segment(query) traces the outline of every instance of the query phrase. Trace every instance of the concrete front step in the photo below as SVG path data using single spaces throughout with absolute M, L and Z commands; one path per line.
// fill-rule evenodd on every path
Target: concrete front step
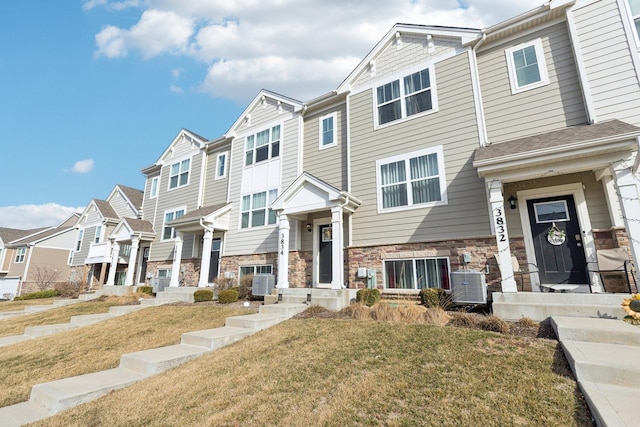
M 129 370 L 117 368 L 109 370 L 77 376 L 33 386 L 29 402 L 39 405 L 52 414 L 56 413 L 95 399 L 110 392 L 127 386 L 147 377 L 148 376 Z
M 163 291 L 156 294 L 156 300 L 164 300 L 168 299 L 181 301 L 184 302 L 194 303 L 195 301 L 193 294 L 201 288 L 195 287 L 166 287 Z
M 315 305 L 323 307 L 334 311 L 338 311 L 345 307 L 346 305 L 343 298 L 333 297 L 313 296 L 310 305 L 315 306 Z
M 556 292 L 552 293 L 548 292 L 515 292 L 511 293 L 495 292 L 491 294 L 494 302 L 542 303 L 575 304 L 601 305 L 608 306 L 619 306 L 622 302 L 623 298 L 627 298 L 631 294 L 597 293 L 562 293 Z
M 259 313 L 270 314 L 275 315 L 284 316 L 288 318 L 306 310 L 309 306 L 305 303 L 283 303 L 280 303 L 260 306 Z
M 616 344 L 563 340 L 561 344 L 566 357 L 575 377 L 580 381 L 585 381 L 610 384 L 628 387 L 640 387 L 640 367 L 637 362 L 640 358 L 640 347 Z
M 179 299 L 173 299 L 167 298 L 163 299 L 153 298 L 146 298 L 139 302 L 141 306 L 146 307 L 160 306 L 162 305 L 180 302 L 182 301 Z
M 111 313 L 99 313 L 97 314 L 93 314 L 72 316 L 70 319 L 70 324 L 78 326 L 85 326 L 115 317 L 118 315 Z
M 259 313 L 257 314 L 235 316 L 226 318 L 225 326 L 244 328 L 250 329 L 255 331 L 264 329 L 270 327 L 287 319 L 287 316 L 270 314 L 271 313 Z
M 15 336 L 10 336 L 0 337 L 0 347 L 2 347 L 16 343 L 32 339 L 32 337 L 24 335 L 13 335 Z
M 640 346 L 640 329 L 636 326 L 631 325 L 618 319 L 586 318 L 563 317 L 555 316 L 551 318 L 551 323 L 560 341 L 579 341 Z
M 250 329 L 237 327 L 226 326 L 218 328 L 191 332 L 182 334 L 181 343 L 188 345 L 204 347 L 211 351 L 221 348 L 240 340 L 245 337 L 254 333 L 255 331 Z
M 118 316 L 127 314 L 146 308 L 145 306 L 139 305 L 126 305 L 124 306 L 113 306 L 109 308 L 109 313 Z
M 90 300 L 91 299 L 87 299 L 83 300 L 79 298 L 77 299 L 66 299 L 54 300 L 52 305 L 55 307 L 61 307 L 69 305 L 71 305 Z
M 210 350 L 204 347 L 182 344 L 158 348 L 121 355 L 120 368 L 129 370 L 146 376 L 156 374 L 178 366 L 188 361 L 201 356 Z
M 538 303 L 502 302 L 494 301 L 492 305 L 493 313 L 497 316 L 506 320 L 510 320 L 514 321 L 526 317 L 536 321 L 542 321 L 553 316 L 571 317 L 619 319 L 623 318 L 625 314 L 619 304 L 616 306 L 606 305 L 579 304 L 574 302 L 568 303 L 546 303 L 542 302 Z
M 610 427 L 621 427 L 625 426 L 629 427 L 638 425 L 637 402 L 638 389 L 609 384 L 597 383 L 586 381 L 579 381 L 579 386 L 591 411 L 591 413 L 596 422 L 597 426 L 601 427 L 605 426 Z
M 54 308 L 53 302 L 52 304 L 46 305 L 37 305 L 25 306 L 24 311 L 28 313 L 32 313 L 44 311 Z
M 7 319 L 23 315 L 28 314 L 30 313 L 23 311 L 25 310 L 20 310 L 22 311 L 1 312 L 0 313 L 0 320 Z
M 53 415 L 40 405 L 28 401 L 11 406 L 0 408 L 0 420 L 2 420 L 1 425 L 4 427 L 17 427 L 47 418 Z
M 25 327 L 23 335 L 24 335 L 30 338 L 33 338 L 51 335 L 61 332 L 80 327 L 82 325 L 67 323 L 61 324 L 53 324 L 49 325 L 33 326 Z

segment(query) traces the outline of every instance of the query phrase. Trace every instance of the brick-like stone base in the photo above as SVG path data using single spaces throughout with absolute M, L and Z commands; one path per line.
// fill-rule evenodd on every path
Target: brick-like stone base
M 312 251 L 289 251 L 289 283 L 290 287 L 310 287 L 312 283 Z M 234 256 L 228 256 L 222 257 L 220 265 L 220 273 L 222 276 L 226 272 L 231 272 L 237 277 L 241 266 L 266 265 L 273 265 L 273 274 L 277 277 L 278 272 L 277 265 L 278 261 L 277 257 L 277 253 L 262 253 L 257 254 Z

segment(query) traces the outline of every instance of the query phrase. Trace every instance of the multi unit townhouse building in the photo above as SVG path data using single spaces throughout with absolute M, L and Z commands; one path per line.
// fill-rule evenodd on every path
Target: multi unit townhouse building
M 603 291 L 600 275 L 589 271 L 600 249 L 624 247 L 632 261 L 640 255 L 640 205 L 637 174 L 640 130 L 640 66 L 638 30 L 640 3 L 626 0 L 556 0 L 486 29 L 396 24 L 336 89 L 306 103 L 263 89 L 222 137 L 210 140 L 183 128 L 155 162 L 142 170 L 147 179 L 142 199 L 120 210 L 110 201 L 114 214 L 94 200 L 83 213 L 74 265 L 89 264 L 100 283 L 133 285 L 161 278 L 170 286 L 210 286 L 221 276 L 274 275 L 279 288 L 298 287 L 351 288 L 369 285 L 408 292 L 427 287 L 450 288 L 451 273 L 464 268 L 480 271 L 503 292 L 539 291 L 550 285 L 572 284 L 578 292 Z M 522 265 L 536 265 L 523 278 L 514 270 L 513 257 Z M 122 187 L 113 191 L 126 196 Z

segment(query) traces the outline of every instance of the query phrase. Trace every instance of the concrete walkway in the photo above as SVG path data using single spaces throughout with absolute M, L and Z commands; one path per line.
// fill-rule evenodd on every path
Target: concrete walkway
M 12 318 L 14 317 L 32 314 L 37 312 L 46 311 L 55 308 L 87 301 L 96 298 L 97 296 L 93 294 L 81 294 L 79 298 L 75 299 L 54 299 L 51 304 L 25 306 L 22 310 L 12 311 L 0 312 L 0 320 Z
M 617 427 L 638 426 L 637 399 L 640 394 L 640 327 L 631 325 L 619 319 L 552 316 L 551 321 L 566 357 L 595 420 L 598 426 Z
M 121 358 L 119 368 L 64 379 L 36 385 L 32 389 L 29 401 L 6 407 L 0 409 L 0 419 L 4 427 L 19 426 L 49 417 L 59 412 L 98 398 L 114 390 L 122 388 L 237 341 L 260 330 L 281 322 L 306 309 L 308 305 L 299 303 L 281 303 L 281 304 L 261 306 L 258 314 L 231 317 L 227 318 L 224 327 L 186 333 L 182 335 L 181 344 L 125 354 Z

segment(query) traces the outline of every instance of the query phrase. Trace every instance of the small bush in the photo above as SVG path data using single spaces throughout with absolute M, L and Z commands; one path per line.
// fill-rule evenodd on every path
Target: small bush
M 423 317 L 425 322 L 430 325 L 444 326 L 450 323 L 451 318 L 449 315 L 442 307 L 437 306 L 435 307 L 431 307 L 426 310 Z
M 82 290 L 83 287 L 81 283 L 77 282 L 59 282 L 54 285 L 54 289 L 58 292 L 59 296 L 66 298 L 77 298 Z
M 194 297 L 194 302 L 200 302 L 211 301 L 213 298 L 213 290 L 207 289 L 202 289 L 195 291 L 193 295 Z
M 520 327 L 527 328 L 531 328 L 540 327 L 539 322 L 537 322 L 527 317 L 523 317 L 518 320 L 514 323 Z
M 344 309 L 342 310 L 348 315 L 357 320 L 369 320 L 371 317 L 371 309 L 362 302 L 357 302 L 359 303 L 352 304 Z
M 447 294 L 444 289 L 438 288 L 425 288 L 420 290 L 419 295 L 422 306 L 423 305 L 426 307 L 440 307 L 444 309 L 449 308 L 452 304 L 451 296 Z
M 480 316 L 471 313 L 461 312 L 450 312 L 451 318 L 450 324 L 453 326 L 467 328 L 480 329 Z
M 399 308 L 391 306 L 391 305 L 385 302 L 379 302 L 371 306 L 371 315 L 372 319 L 380 321 L 384 321 L 397 322 L 401 320 L 402 316 Z
M 227 290 L 222 290 L 218 292 L 218 302 L 223 304 L 232 303 L 238 301 L 238 293 L 239 292 L 234 289 L 225 289 Z
M 480 321 L 479 325 L 481 329 L 488 331 L 496 332 L 505 334 L 509 332 L 509 328 L 510 328 L 508 323 L 502 319 L 494 315 L 487 315 Z
M 152 295 L 153 291 L 153 287 L 151 286 L 138 286 L 136 290 L 137 293 L 141 293 L 145 294 Z
M 37 299 L 50 298 L 54 297 L 59 296 L 58 291 L 54 290 L 46 290 L 42 291 L 39 291 L 26 294 L 20 296 L 16 296 L 14 299 L 15 301 L 26 300 Z
M 356 298 L 356 302 L 361 302 L 367 306 L 370 307 L 379 302 L 381 298 L 380 290 L 376 289 L 372 289 L 364 288 L 366 289 L 361 289 L 357 291 Z

